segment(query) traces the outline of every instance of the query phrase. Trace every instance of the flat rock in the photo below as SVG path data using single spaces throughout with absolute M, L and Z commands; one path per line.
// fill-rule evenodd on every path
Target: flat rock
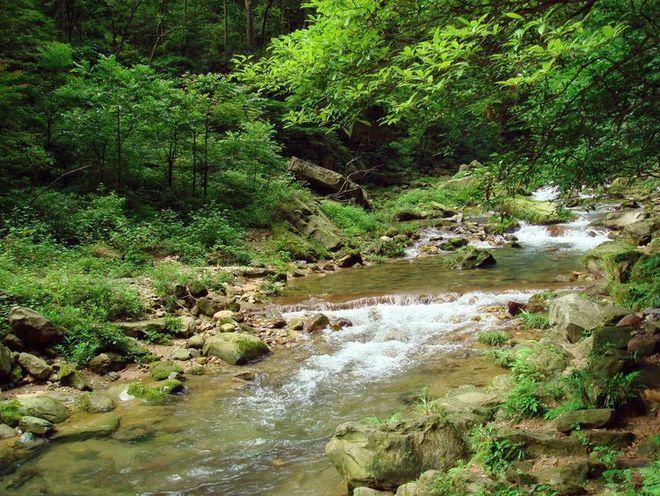
M 74 442 L 88 439 L 109 437 L 117 430 L 120 424 L 120 418 L 113 414 L 108 414 L 85 416 L 80 415 L 59 427 L 53 436 L 52 435 L 50 440 L 64 442 Z

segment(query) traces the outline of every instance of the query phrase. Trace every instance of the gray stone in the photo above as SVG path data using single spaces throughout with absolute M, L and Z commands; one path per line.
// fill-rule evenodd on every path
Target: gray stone
M 204 336 L 200 334 L 190 337 L 186 342 L 186 346 L 189 348 L 199 349 L 203 348 L 205 340 Z
M 31 309 L 17 306 L 12 308 L 7 317 L 13 333 L 25 344 L 30 345 L 44 345 L 57 342 L 64 333 L 63 329 L 55 325 L 39 313 Z
M 556 420 L 556 427 L 561 432 L 567 433 L 575 429 L 590 429 L 604 427 L 611 421 L 613 413 L 612 409 L 585 409 L 562 413 Z
M 353 491 L 353 496 L 394 496 L 394 493 L 390 491 L 381 491 L 362 486 L 357 488 Z
M 471 246 L 467 246 L 460 249 L 451 254 L 448 259 L 453 269 L 466 270 L 487 267 L 496 264 L 496 261 L 491 252 L 487 250 L 478 248 Z
M 321 313 L 315 315 L 308 320 L 305 325 L 305 330 L 311 333 L 320 331 L 325 329 L 329 326 L 330 322 L 329 318 L 325 315 Z
M 18 355 L 18 363 L 31 375 L 37 379 L 44 380 L 48 378 L 52 373 L 52 368 L 46 361 L 34 355 L 23 352 Z
M 190 352 L 186 349 L 182 348 L 176 348 L 170 355 L 170 359 L 174 360 L 183 361 L 188 360 L 192 357 L 191 356 Z
M 84 410 L 90 413 L 106 413 L 115 409 L 116 406 L 114 401 L 110 397 L 100 393 L 89 393 L 82 396 L 80 400 L 81 406 Z
M 220 358 L 229 364 L 241 365 L 262 357 L 270 352 L 268 346 L 260 339 L 254 336 L 248 334 L 235 332 L 236 333 L 221 333 L 206 340 L 203 349 L 204 355 L 212 355 Z
M 149 364 L 149 372 L 152 378 L 159 381 L 164 380 L 171 378 L 171 374 L 175 374 L 175 376 L 183 371 L 182 367 L 174 362 L 170 361 L 157 361 Z
M 58 379 L 62 385 L 72 387 L 81 391 L 92 391 L 92 386 L 87 380 L 74 366 L 67 363 L 62 363 L 58 373 Z
M 549 323 L 565 333 L 568 342 L 575 343 L 581 339 L 585 331 L 590 331 L 603 326 L 627 313 L 625 309 L 612 305 L 596 303 L 576 293 L 572 293 L 552 300 L 549 305 Z
M 17 436 L 17 433 L 15 429 L 10 426 L 6 424 L 0 424 L 0 440 L 9 439 Z
M 429 417 L 423 419 L 398 423 L 394 425 L 368 425 L 351 422 L 340 425 L 326 447 L 326 453 L 346 482 L 349 490 L 356 487 L 365 486 L 381 490 L 394 490 L 399 486 L 417 478 L 426 470 L 450 468 L 469 454 L 463 436 L 463 432 L 447 419 Z
M 41 418 L 29 416 L 23 416 L 19 423 L 19 428 L 24 432 L 29 432 L 38 435 L 44 435 L 51 431 L 53 427 L 53 424 L 47 420 Z

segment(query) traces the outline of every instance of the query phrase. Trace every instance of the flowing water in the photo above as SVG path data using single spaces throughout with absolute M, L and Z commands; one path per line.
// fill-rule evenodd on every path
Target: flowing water
M 498 263 L 493 268 L 460 272 L 448 270 L 433 256 L 399 260 L 363 268 L 294 280 L 276 303 L 286 317 L 322 309 L 327 315 L 351 319 L 353 326 L 309 336 L 301 346 L 274 352 L 267 360 L 245 367 L 256 374 L 255 381 L 247 383 L 232 377 L 229 372 L 215 376 L 190 377 L 188 384 L 191 392 L 168 406 L 145 406 L 134 400 L 120 402 L 115 414 L 122 416 L 122 429 L 133 427 L 150 435 L 134 442 L 100 439 L 64 444 L 56 443 L 0 481 L 0 494 L 95 495 L 215 495 L 338 496 L 343 494 L 341 481 L 324 455 L 324 445 L 340 422 L 388 415 L 409 405 L 411 394 L 424 390 L 436 397 L 461 384 L 485 385 L 502 370 L 475 352 L 476 334 L 481 330 L 508 325 L 488 311 L 488 306 L 526 300 L 534 290 L 557 286 L 556 275 L 569 273 L 577 267 L 577 251 L 606 240 L 605 233 L 589 227 L 590 216 L 584 215 L 566 226 L 564 236 L 551 236 L 546 228 L 523 225 L 517 235 L 524 248 L 494 250 Z

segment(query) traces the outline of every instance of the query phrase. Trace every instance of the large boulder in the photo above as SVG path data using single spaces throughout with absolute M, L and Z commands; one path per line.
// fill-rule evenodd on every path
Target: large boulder
M 641 208 L 636 210 L 623 210 L 610 213 L 604 223 L 608 227 L 616 229 L 622 229 L 627 226 L 646 219 L 647 215 Z
M 17 336 L 25 345 L 33 345 L 37 346 L 50 344 L 55 342 L 63 335 L 65 331 L 51 322 L 42 315 L 35 311 L 28 308 L 16 306 L 11 309 L 8 315 L 8 319 L 13 334 Z
M 635 264 L 643 255 L 632 242 L 624 238 L 620 238 L 615 240 L 606 242 L 591 250 L 585 254 L 584 259 L 587 269 L 591 272 L 600 276 L 606 276 L 614 280 L 625 282 L 629 279 L 632 268 Z
M 334 194 L 338 197 L 353 199 L 356 203 L 368 209 L 372 208 L 371 200 L 365 190 L 360 186 L 348 178 L 337 172 L 316 165 L 304 160 L 294 157 L 289 160 L 288 168 L 294 175 L 297 178 L 308 183 L 314 189 L 322 193 L 330 193 Z
M 221 333 L 206 340 L 203 347 L 203 354 L 218 357 L 228 363 L 236 365 L 244 364 L 257 359 L 269 353 L 269 349 L 265 342 L 255 336 L 243 333 L 233 332 L 231 333 Z
M 19 411 L 22 416 L 26 415 L 41 418 L 53 423 L 58 423 L 64 421 L 70 416 L 70 412 L 64 404 L 48 396 L 36 396 L 32 397 L 19 398 Z
M 597 303 L 576 293 L 573 293 L 553 299 L 549 305 L 549 323 L 565 333 L 568 342 L 575 343 L 581 339 L 585 331 L 591 331 L 625 315 L 628 311 L 614 305 Z
M 370 425 L 350 422 L 340 425 L 326 447 L 326 453 L 345 481 L 349 490 L 356 487 L 365 486 L 380 490 L 394 490 L 400 485 L 418 478 L 422 472 L 432 469 L 448 469 L 467 456 L 468 450 L 460 429 L 446 418 L 427 417 L 394 424 Z
M 447 258 L 453 269 L 463 270 L 487 267 L 496 264 L 496 261 L 491 252 L 487 250 L 478 248 L 471 246 L 467 246 L 456 251 Z
M 53 441 L 68 442 L 76 442 L 88 439 L 95 439 L 109 437 L 119 428 L 120 422 L 120 418 L 115 415 L 110 413 L 86 416 L 80 415 L 77 418 L 58 428 L 56 432 L 51 438 Z
M 560 215 L 559 209 L 559 205 L 554 202 L 548 201 L 538 201 L 525 197 L 519 196 L 517 197 L 508 199 L 502 202 L 498 207 L 500 211 L 517 219 L 526 220 L 538 224 L 552 224 L 561 222 L 565 220 L 564 216 Z
M 18 362 L 30 375 L 39 380 L 46 380 L 52 373 L 52 368 L 46 361 L 32 354 L 22 352 L 18 356 Z

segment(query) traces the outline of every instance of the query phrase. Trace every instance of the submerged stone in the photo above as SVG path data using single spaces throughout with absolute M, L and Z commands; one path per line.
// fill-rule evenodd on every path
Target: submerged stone
M 55 434 L 50 438 L 54 441 L 67 442 L 72 442 L 95 438 L 102 438 L 110 436 L 118 429 L 120 422 L 120 418 L 112 414 L 104 414 L 100 415 L 94 415 L 87 418 L 80 418 L 78 417 L 59 427 Z

